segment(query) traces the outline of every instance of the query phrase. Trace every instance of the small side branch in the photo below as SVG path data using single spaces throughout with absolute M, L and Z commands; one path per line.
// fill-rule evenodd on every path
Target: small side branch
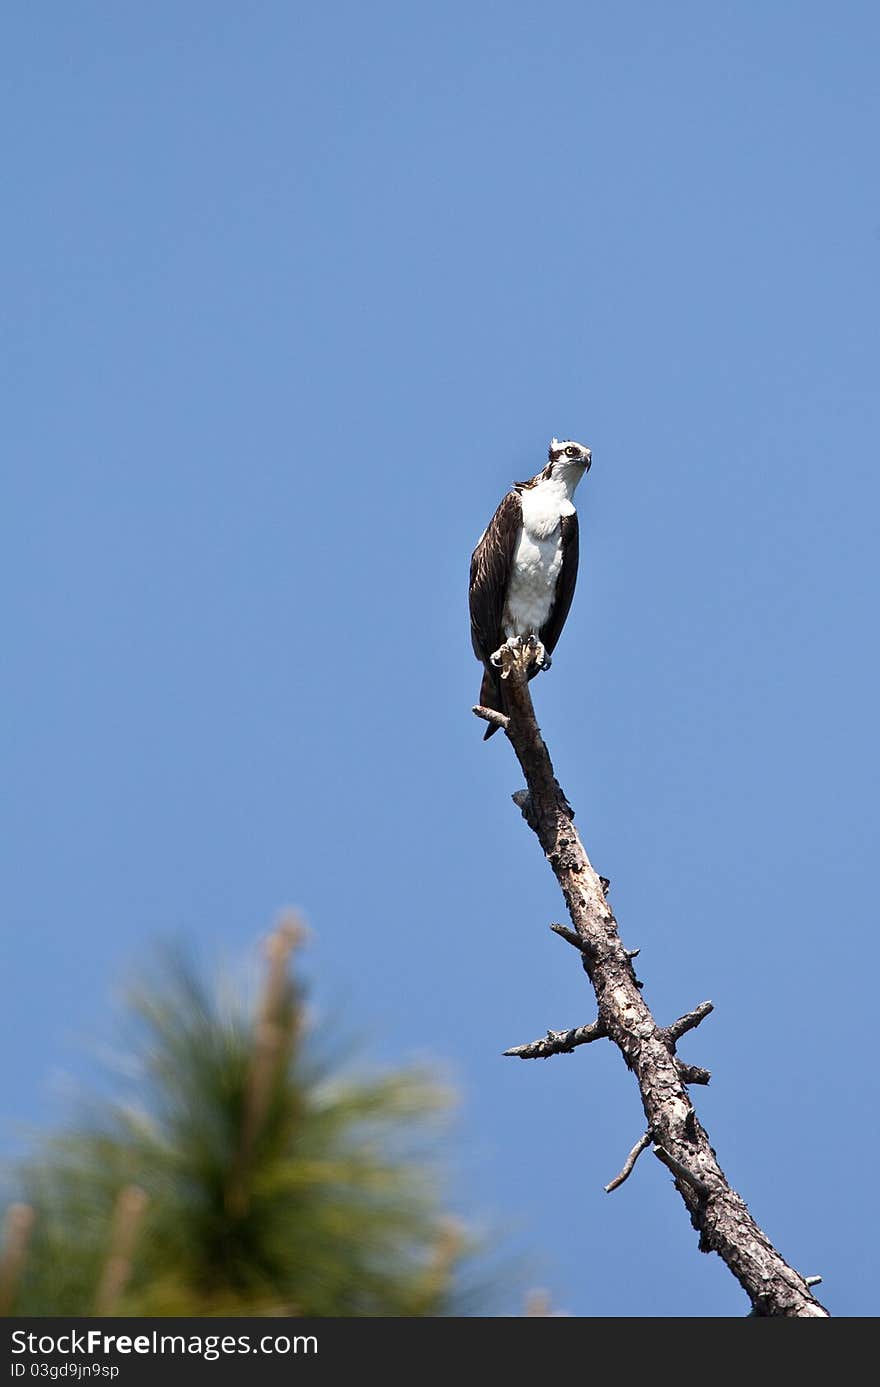
M 493 709 L 477 705 L 472 708 L 472 712 L 479 718 L 503 730 L 507 729 L 509 722 L 509 718 L 505 715 Z
M 561 924 L 557 923 L 550 924 L 551 931 L 564 940 L 583 953 L 591 953 L 590 948 L 586 941 L 576 932 Z
M 689 1185 L 699 1194 L 701 1198 L 708 1199 L 711 1193 L 710 1187 L 660 1145 L 655 1145 L 653 1149 L 655 1155 L 677 1178 Z
M 546 1036 L 530 1043 L 511 1048 L 503 1052 L 504 1056 L 526 1059 L 537 1058 L 547 1058 L 553 1055 L 572 1052 L 575 1047 L 603 1038 L 608 1034 L 605 1027 L 598 1021 L 590 1025 L 559 1032 L 548 1030 Z
M 537 831 L 537 824 L 528 790 L 521 790 L 512 794 L 511 798 L 517 806 L 526 822 L 534 831 Z
M 710 1001 L 705 1001 L 693 1010 L 680 1018 L 664 1029 L 664 1034 L 667 1040 L 674 1044 L 688 1031 L 697 1027 L 714 1009 L 714 1004 Z
M 678 1075 L 682 1083 L 688 1085 L 708 1085 L 711 1079 L 711 1071 L 699 1066 L 686 1064 L 676 1057 L 675 1062 Z
M 648 1129 L 631 1150 L 620 1173 L 604 1187 L 606 1193 L 612 1192 L 625 1182 L 631 1173 L 639 1156 L 650 1144 L 652 1140 L 652 1131 Z

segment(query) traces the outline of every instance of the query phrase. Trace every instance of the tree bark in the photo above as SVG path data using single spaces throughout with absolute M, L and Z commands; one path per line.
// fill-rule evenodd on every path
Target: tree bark
M 690 1098 L 687 1083 L 708 1082 L 707 1072 L 681 1063 L 675 1055 L 677 1039 L 706 1016 L 712 1007 L 708 1002 L 667 1028 L 658 1025 L 644 1000 L 629 951 L 624 948 L 606 893 L 608 884 L 595 872 L 573 823 L 573 812 L 555 777 L 551 760 L 536 720 L 528 684 L 535 658 L 533 650 L 526 644 L 502 651 L 508 717 L 486 716 L 491 710 L 475 709 L 476 714 L 503 727 L 525 775 L 528 791 L 513 797 L 536 834 L 564 895 L 574 932 L 555 929 L 576 944 L 598 1003 L 598 1020 L 591 1027 L 560 1035 L 564 1042 L 553 1046 L 557 1033 L 550 1032 L 546 1041 L 508 1051 L 527 1059 L 569 1050 L 578 1043 L 607 1036 L 619 1049 L 638 1082 L 648 1129 L 632 1160 L 651 1142 L 655 1155 L 672 1171 L 675 1185 L 698 1232 L 700 1250 L 717 1252 L 749 1296 L 754 1316 L 827 1317 L 829 1312 L 814 1298 L 806 1279 L 787 1264 L 749 1213 L 746 1203 L 729 1185 Z

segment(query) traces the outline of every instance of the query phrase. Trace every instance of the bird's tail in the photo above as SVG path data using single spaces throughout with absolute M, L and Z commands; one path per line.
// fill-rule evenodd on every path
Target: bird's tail
M 501 713 L 505 712 L 503 688 L 499 675 L 493 671 L 486 669 L 483 675 L 479 698 L 480 706 L 490 708 Z M 483 740 L 487 740 L 499 730 L 497 724 L 489 723 L 486 728 Z

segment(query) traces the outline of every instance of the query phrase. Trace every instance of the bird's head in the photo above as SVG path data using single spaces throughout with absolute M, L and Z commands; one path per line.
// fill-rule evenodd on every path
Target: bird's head
M 563 472 L 568 472 L 579 477 L 589 470 L 591 463 L 591 452 L 590 448 L 572 440 L 561 441 L 555 438 L 551 439 L 548 452 L 549 460 L 548 466 L 554 475 Z

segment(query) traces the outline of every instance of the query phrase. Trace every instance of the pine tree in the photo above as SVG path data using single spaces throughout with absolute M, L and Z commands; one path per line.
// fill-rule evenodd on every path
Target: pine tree
M 130 1000 L 140 1031 L 133 1101 L 101 1101 L 72 1129 L 46 1140 L 18 1173 L 19 1201 L 9 1210 L 5 1257 L 0 1263 L 0 1310 L 24 1314 L 395 1316 L 461 1313 L 454 1280 L 465 1250 L 463 1233 L 438 1207 L 436 1171 L 416 1143 L 448 1104 L 450 1095 L 425 1070 L 401 1070 L 370 1079 L 351 1077 L 314 1059 L 304 1018 L 303 991 L 291 976 L 290 959 L 303 935 L 298 921 L 287 918 L 268 939 L 264 982 L 255 1013 L 204 985 L 196 970 L 178 958 Z

